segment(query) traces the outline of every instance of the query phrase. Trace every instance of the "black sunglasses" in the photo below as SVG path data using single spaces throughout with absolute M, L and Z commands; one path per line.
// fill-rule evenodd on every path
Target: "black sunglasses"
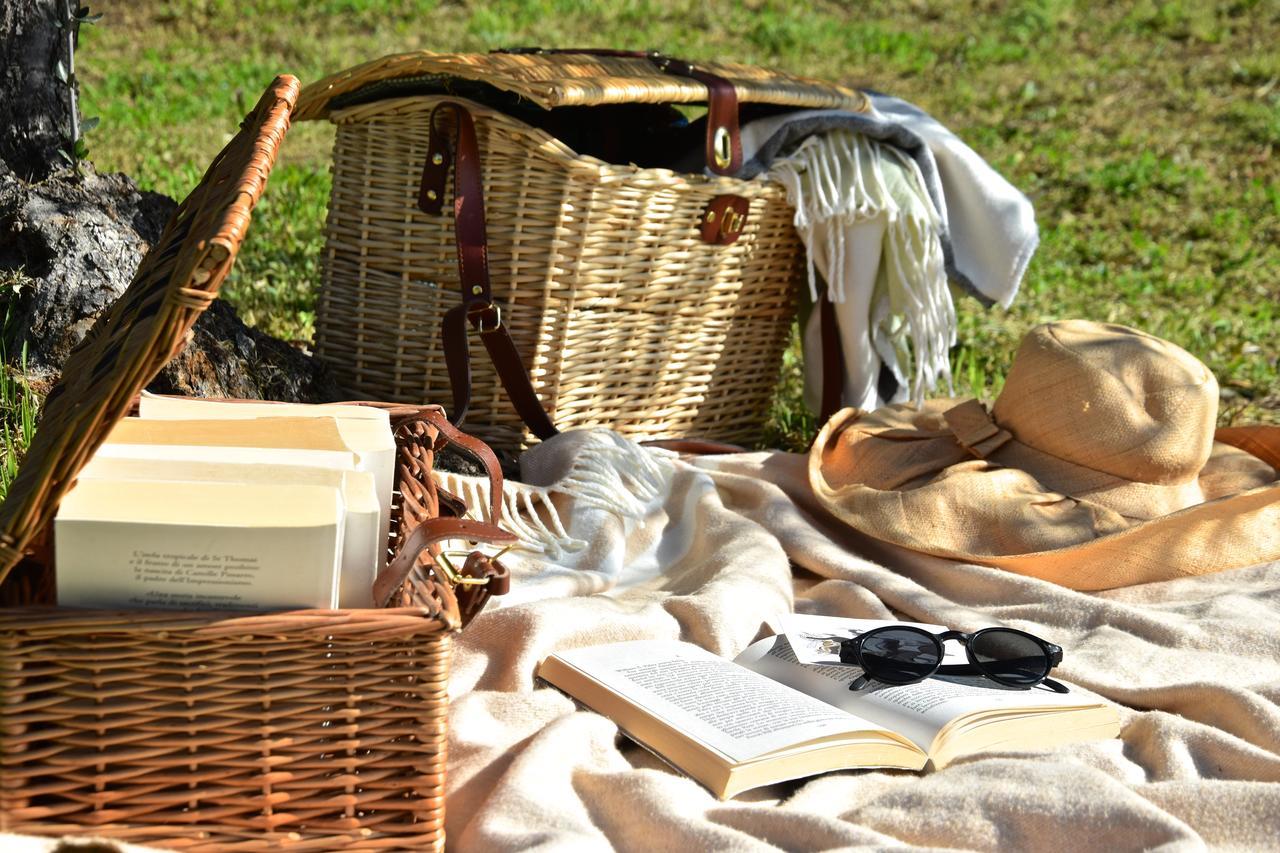
M 842 662 L 859 666 L 864 674 L 849 685 L 851 690 L 858 690 L 871 680 L 893 685 L 915 683 L 936 674 L 981 674 L 1003 685 L 1028 688 L 1041 683 L 1059 693 L 1069 692 L 1067 687 L 1048 677 L 1048 672 L 1062 661 L 1062 648 L 1020 630 L 1000 627 L 987 628 L 971 633 L 952 631 L 936 634 L 911 626 L 886 626 L 868 631 L 840 642 L 840 658 Z M 942 665 L 946 640 L 957 640 L 965 645 L 969 664 Z

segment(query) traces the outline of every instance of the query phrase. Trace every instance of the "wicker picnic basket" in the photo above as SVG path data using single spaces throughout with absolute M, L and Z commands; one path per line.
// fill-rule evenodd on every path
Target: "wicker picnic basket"
M 53 584 L 45 541 L 59 501 L 115 422 L 127 414 L 138 392 L 183 344 L 196 317 L 211 303 L 236 254 L 287 127 L 299 84 L 291 76 L 277 79 L 148 252 L 131 285 L 71 354 L 0 517 L 0 625 L 0 830 L 45 835 L 86 833 L 187 851 L 442 849 L 448 679 L 453 634 L 505 580 L 500 566 L 475 552 L 447 576 L 433 561 L 440 540 L 506 541 L 512 538 L 486 523 L 445 518 L 449 502 L 432 483 L 433 454 L 452 440 L 496 471 L 493 453 L 453 430 L 438 407 L 389 406 L 400 454 L 389 564 L 373 589 L 379 609 L 258 613 L 111 611 L 49 607 Z
M 386 57 L 310 85 L 301 93 L 296 119 L 328 118 L 337 127 L 315 350 L 331 364 L 341 384 L 358 396 L 444 401 L 453 378 L 455 416 L 470 403 L 468 428 L 498 448 L 525 446 L 552 421 L 561 428 L 604 424 L 637 439 L 696 437 L 746 443 L 759 438 L 778 377 L 803 274 L 803 253 L 782 188 L 763 179 L 740 180 L 739 106 L 743 119 L 783 108 L 867 109 L 865 96 L 851 89 L 741 65 L 699 62 L 696 66 L 650 53 L 505 51 L 485 55 L 439 55 L 428 52 Z M 560 138 L 515 116 L 540 107 L 551 123 L 570 124 L 584 109 L 605 110 L 637 105 L 709 104 L 704 157 L 693 172 L 622 165 L 582 155 Z M 479 199 L 454 192 L 452 205 L 443 181 L 461 121 L 475 125 L 481 221 L 488 242 L 464 246 L 455 220 Z M 465 316 L 499 366 L 478 359 L 473 384 L 464 353 L 451 364 L 440 344 L 443 323 L 447 350 L 465 347 L 466 332 L 447 313 L 465 299 Z M 488 264 L 482 281 L 459 258 Z M 465 152 L 457 153 L 455 183 L 464 182 Z M 550 415 L 538 429 L 538 401 Z

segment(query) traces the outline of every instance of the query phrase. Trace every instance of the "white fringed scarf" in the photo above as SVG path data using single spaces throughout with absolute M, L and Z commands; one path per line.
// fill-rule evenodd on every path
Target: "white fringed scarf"
M 775 162 L 767 175 L 784 186 L 795 211 L 794 223 L 807 248 L 810 295 L 816 305 L 819 298 L 818 276 L 828 283 L 829 298 L 836 304 L 847 370 L 858 380 L 845 385 L 873 388 L 879 364 L 860 364 L 873 352 L 901 381 L 909 377 L 910 397 L 918 403 L 942 381 L 951 393 L 949 350 L 956 340 L 956 312 L 948 283 L 940 235 L 943 222 L 927 192 L 917 162 L 894 148 L 857 133 L 842 130 L 809 137 L 793 155 Z M 873 261 L 852 251 L 857 230 L 880 219 L 885 232 L 871 295 L 850 293 L 858 277 L 855 265 L 864 264 L 862 282 L 869 282 L 865 265 Z M 850 352 L 849 337 L 863 336 L 863 345 Z M 810 373 L 820 370 L 820 359 L 806 358 Z M 865 396 L 845 403 L 865 406 Z
M 647 516 L 667 499 L 671 480 L 675 473 L 676 454 L 657 448 L 645 448 L 604 427 L 571 431 L 557 436 L 554 452 L 545 444 L 527 452 L 521 461 L 525 477 L 542 484 L 507 480 L 502 491 L 500 527 L 518 536 L 519 542 L 512 551 L 525 555 L 541 555 L 554 562 L 570 561 L 589 546 L 588 538 L 579 533 L 592 530 L 579 516 L 601 514 L 619 522 L 625 536 Z M 489 505 L 489 481 L 484 478 L 433 470 L 437 485 L 460 498 L 471 511 Z M 554 467 L 538 463 L 554 459 Z M 569 510 L 568 524 L 561 516 Z

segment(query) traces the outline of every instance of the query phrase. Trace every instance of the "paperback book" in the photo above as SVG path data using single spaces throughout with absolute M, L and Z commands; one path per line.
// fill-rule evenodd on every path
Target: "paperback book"
M 54 522 L 55 576 L 59 603 L 65 606 L 205 609 L 360 608 L 372 606 L 372 585 L 386 558 L 396 448 L 387 413 L 371 407 L 284 405 L 184 400 L 143 395 L 142 417 L 128 418 L 115 425 L 63 501 Z
M 961 756 L 990 749 L 1035 749 L 1119 735 L 1119 719 L 1115 707 L 1090 695 L 1004 687 L 980 676 L 944 676 L 900 686 L 875 685 L 850 691 L 861 670 L 846 664 L 801 662 L 787 632 L 760 640 L 730 662 L 687 642 L 637 641 L 576 649 L 551 655 L 538 666 L 538 676 L 591 709 L 611 718 L 626 734 L 724 799 L 752 788 L 830 771 L 877 767 L 920 770 L 929 765 L 940 768 Z M 844 623 L 831 636 L 849 636 L 884 623 L 835 620 Z M 818 636 L 832 626 L 815 629 L 793 621 L 790 633 Z

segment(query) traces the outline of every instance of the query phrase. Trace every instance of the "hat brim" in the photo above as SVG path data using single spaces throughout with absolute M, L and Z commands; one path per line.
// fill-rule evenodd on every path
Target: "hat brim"
M 975 459 L 940 426 L 942 413 L 957 401 L 929 401 L 917 412 L 879 410 L 872 416 L 855 409 L 842 410 L 823 428 L 810 454 L 810 479 L 818 499 L 835 515 L 863 533 L 918 551 L 959 560 L 997 566 L 1083 590 L 1100 589 L 1218 571 L 1280 558 L 1280 426 L 1219 430 L 1219 441 L 1196 482 L 1171 486 L 1122 482 L 1009 442 L 988 459 Z M 1053 489 L 1041 477 L 1053 480 Z

